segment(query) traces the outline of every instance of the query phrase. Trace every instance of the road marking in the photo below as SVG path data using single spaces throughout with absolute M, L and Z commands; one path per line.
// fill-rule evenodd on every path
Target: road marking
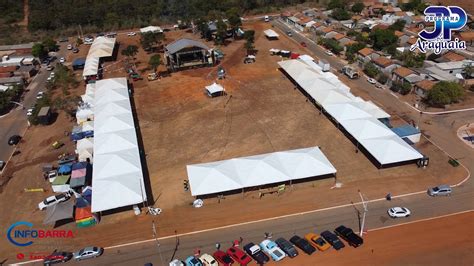
M 398 99 L 399 97 L 395 94 L 392 92 L 390 92 L 391 95 Z
M 382 230 L 400 226 L 416 223 L 422 222 L 439 219 L 448 217 L 462 214 L 466 213 L 473 212 L 474 210 L 465 210 L 467 211 L 462 211 L 454 213 L 444 215 L 433 217 L 416 220 L 398 224 L 381 227 L 372 229 L 369 229 L 368 232 Z

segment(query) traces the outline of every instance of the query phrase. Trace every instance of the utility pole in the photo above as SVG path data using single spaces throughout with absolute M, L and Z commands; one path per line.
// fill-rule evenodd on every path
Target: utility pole
M 360 236 L 362 237 L 363 235 L 365 224 L 366 213 L 368 212 L 367 203 L 367 202 L 364 198 L 362 194 L 359 189 L 359 195 L 361 199 L 364 210 L 364 211 L 361 224 L 360 231 Z
M 161 265 L 165 265 L 163 261 L 163 259 L 161 251 L 160 244 L 158 240 L 157 235 L 156 228 L 154 220 L 152 220 L 152 225 L 153 235 L 157 244 L 159 255 L 160 255 Z

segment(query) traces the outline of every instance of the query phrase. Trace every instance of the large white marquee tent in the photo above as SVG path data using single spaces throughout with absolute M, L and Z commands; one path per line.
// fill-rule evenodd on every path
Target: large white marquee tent
M 141 203 L 147 200 L 146 194 L 144 186 L 142 168 L 141 164 L 137 139 L 128 91 L 128 87 L 126 78 L 115 78 L 96 81 L 94 98 L 95 108 L 94 135 L 94 163 L 92 183 L 92 212 L 98 212 Z
M 334 74 L 327 72 L 323 72 L 319 66 L 311 61 L 294 59 L 280 62 L 278 64 L 309 96 L 341 125 L 382 165 L 414 160 L 423 158 L 423 155 L 405 142 L 377 119 L 390 117 L 387 113 L 370 101 L 366 101 L 351 94 L 348 87 L 340 82 Z
M 318 147 L 307 148 L 278 152 L 246 157 L 236 158 L 227 160 L 191 165 L 186 166 L 192 195 L 194 196 L 217 193 L 274 183 L 332 174 L 336 174 L 336 170 Z
M 92 44 L 87 55 L 85 64 L 83 72 L 83 77 L 97 75 L 99 67 L 100 62 L 100 58 L 105 57 L 109 57 L 113 55 L 113 53 L 116 41 L 116 38 L 101 37 L 97 37 Z

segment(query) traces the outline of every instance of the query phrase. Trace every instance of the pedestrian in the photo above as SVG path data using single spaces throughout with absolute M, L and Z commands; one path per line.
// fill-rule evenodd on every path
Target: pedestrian
M 220 243 L 217 242 L 215 245 L 217 250 L 221 249 L 220 248 Z
M 241 237 L 239 239 L 241 245 L 243 241 L 243 238 Z
M 264 234 L 264 238 L 267 239 L 268 239 L 269 234 L 266 232 Z

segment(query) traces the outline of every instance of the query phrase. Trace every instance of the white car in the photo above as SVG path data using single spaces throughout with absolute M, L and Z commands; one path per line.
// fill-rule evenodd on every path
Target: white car
M 134 32 L 131 32 L 127 33 L 127 36 L 134 36 L 138 33 Z
M 51 72 L 49 76 L 52 78 L 56 77 L 55 76 L 55 72 Z
M 326 50 L 325 53 L 329 56 L 333 56 L 334 55 L 330 50 Z
M 36 95 L 36 99 L 42 99 L 44 94 L 44 92 L 40 92 L 42 91 L 38 92 L 37 97 Z
M 200 259 L 202 263 L 206 266 L 217 266 L 219 265 L 215 259 L 210 255 L 206 253 L 206 254 L 201 255 L 199 259 Z
M 72 50 L 73 48 L 71 44 L 68 44 L 67 46 L 67 50 Z
M 404 207 L 392 207 L 394 208 L 390 208 L 388 211 L 389 216 L 393 218 L 399 218 L 411 216 L 409 215 L 411 214 L 410 210 Z
M 50 65 L 48 65 L 46 69 L 48 71 L 52 71 L 54 68 L 54 66 Z
M 65 58 L 63 57 L 61 57 L 59 61 L 60 63 L 64 63 L 65 62 Z
M 279 261 L 285 258 L 286 255 L 285 255 L 284 251 L 280 249 L 276 243 L 270 240 L 266 239 L 259 244 L 259 245 L 262 250 L 266 253 L 275 261 Z
M 98 257 L 102 255 L 104 251 L 104 249 L 100 247 L 87 247 L 73 253 L 73 258 L 77 261 Z
M 33 115 L 34 108 L 30 108 L 28 109 L 27 110 L 27 114 L 26 112 L 27 116 L 29 116 Z
M 60 194 L 51 196 L 46 199 L 38 204 L 38 208 L 41 210 L 43 210 L 48 207 L 52 206 L 61 202 L 63 202 L 69 200 L 71 196 L 68 192 Z
M 376 80 L 372 78 L 367 78 L 367 81 L 371 84 L 376 84 Z

